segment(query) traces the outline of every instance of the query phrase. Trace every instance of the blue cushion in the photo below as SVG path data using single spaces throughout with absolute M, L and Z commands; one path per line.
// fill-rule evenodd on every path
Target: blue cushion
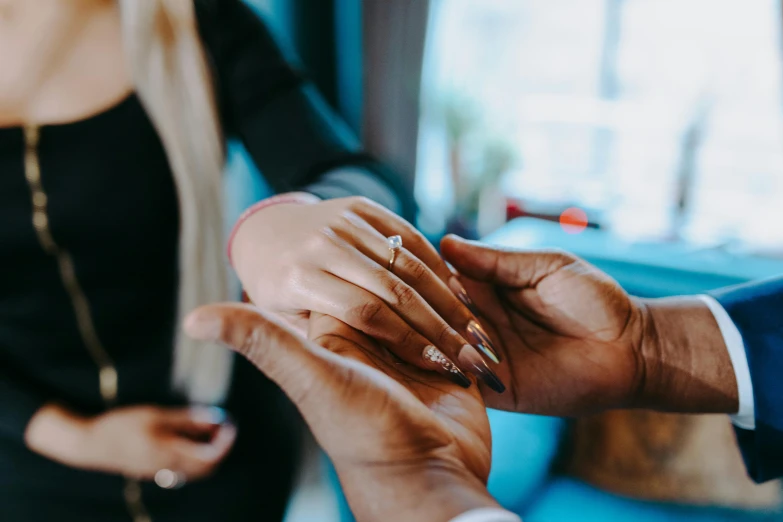
M 783 511 L 763 513 L 711 507 L 688 506 L 642 501 L 616 496 L 597 489 L 575 480 L 564 478 L 555 478 L 540 492 L 536 500 L 528 509 L 521 513 L 525 522 L 553 522 L 566 521 L 595 522 L 633 520 L 633 522 L 721 522 L 726 521 L 751 522 L 770 522 L 783 520 Z
M 563 419 L 531 415 L 518 414 L 488 409 L 492 438 L 493 451 L 492 466 L 488 486 L 490 492 L 502 505 L 515 512 L 520 512 L 532 501 L 543 486 L 558 448 L 561 436 L 566 424 Z

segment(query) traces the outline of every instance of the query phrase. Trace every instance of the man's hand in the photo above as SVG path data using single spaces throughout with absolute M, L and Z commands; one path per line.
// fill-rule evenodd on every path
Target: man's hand
M 456 269 L 483 322 L 505 359 L 496 370 L 512 392 L 504 395 L 484 394 L 488 406 L 505 410 L 563 416 L 577 416 L 615 408 L 641 407 L 671 411 L 716 412 L 737 412 L 737 388 L 730 360 L 719 329 L 707 306 L 695 298 L 643 300 L 630 297 L 614 280 L 582 260 L 562 252 L 501 250 L 449 236 L 441 243 L 442 254 Z
M 331 317 L 313 314 L 309 322 L 309 341 L 301 337 L 280 320 L 271 318 L 250 305 L 226 304 L 199 308 L 186 319 L 185 331 L 200 340 L 218 340 L 245 356 L 283 389 L 299 409 L 318 441 L 333 461 L 352 509 L 360 520 L 446 521 L 470 509 L 497 506 L 485 489 L 490 464 L 490 433 L 484 405 L 475 386 L 466 389 L 437 374 L 417 369 L 399 361 L 362 334 Z

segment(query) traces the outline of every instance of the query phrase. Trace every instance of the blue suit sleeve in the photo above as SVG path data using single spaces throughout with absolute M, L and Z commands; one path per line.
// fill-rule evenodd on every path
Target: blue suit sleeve
M 755 409 L 755 431 L 735 428 L 739 445 L 750 476 L 757 482 L 783 477 L 783 278 L 771 280 L 735 287 L 715 292 L 714 296 L 726 310 L 741 333 L 747 356 L 753 389 Z

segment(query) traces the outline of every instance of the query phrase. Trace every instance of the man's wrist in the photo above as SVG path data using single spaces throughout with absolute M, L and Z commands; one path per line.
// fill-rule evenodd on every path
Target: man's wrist
M 483 508 L 498 508 L 499 504 L 489 494 L 484 483 L 466 471 L 459 471 L 442 465 L 361 467 L 345 470 L 336 464 L 337 472 L 349 503 L 358 520 L 404 520 L 412 522 L 447 522 L 468 511 Z
M 634 407 L 688 413 L 732 413 L 737 411 L 738 403 L 737 384 L 731 360 L 719 327 L 712 313 L 702 300 L 696 297 L 678 297 L 674 298 L 640 300 L 643 328 L 640 347 L 644 370 Z

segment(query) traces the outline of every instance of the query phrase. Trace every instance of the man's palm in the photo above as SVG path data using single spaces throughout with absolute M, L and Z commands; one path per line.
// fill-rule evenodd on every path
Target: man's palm
M 457 465 L 464 462 L 468 471 L 483 481 L 487 479 L 490 463 L 490 432 L 484 404 L 476 386 L 465 389 L 438 375 L 422 371 L 400 362 L 372 340 L 332 317 L 314 314 L 311 318 L 309 336 L 312 341 L 334 353 L 362 364 L 344 367 L 344 412 L 340 415 L 343 426 L 357 436 L 352 441 L 360 441 L 360 447 L 336 433 L 336 440 L 330 442 L 333 459 L 366 459 L 365 465 L 395 465 L 429 458 L 450 461 Z M 393 454 L 380 448 L 397 448 Z M 361 436 L 357 431 L 367 431 L 367 436 Z M 377 439 L 379 432 L 384 434 L 382 440 Z M 325 411 L 327 415 L 336 413 Z

